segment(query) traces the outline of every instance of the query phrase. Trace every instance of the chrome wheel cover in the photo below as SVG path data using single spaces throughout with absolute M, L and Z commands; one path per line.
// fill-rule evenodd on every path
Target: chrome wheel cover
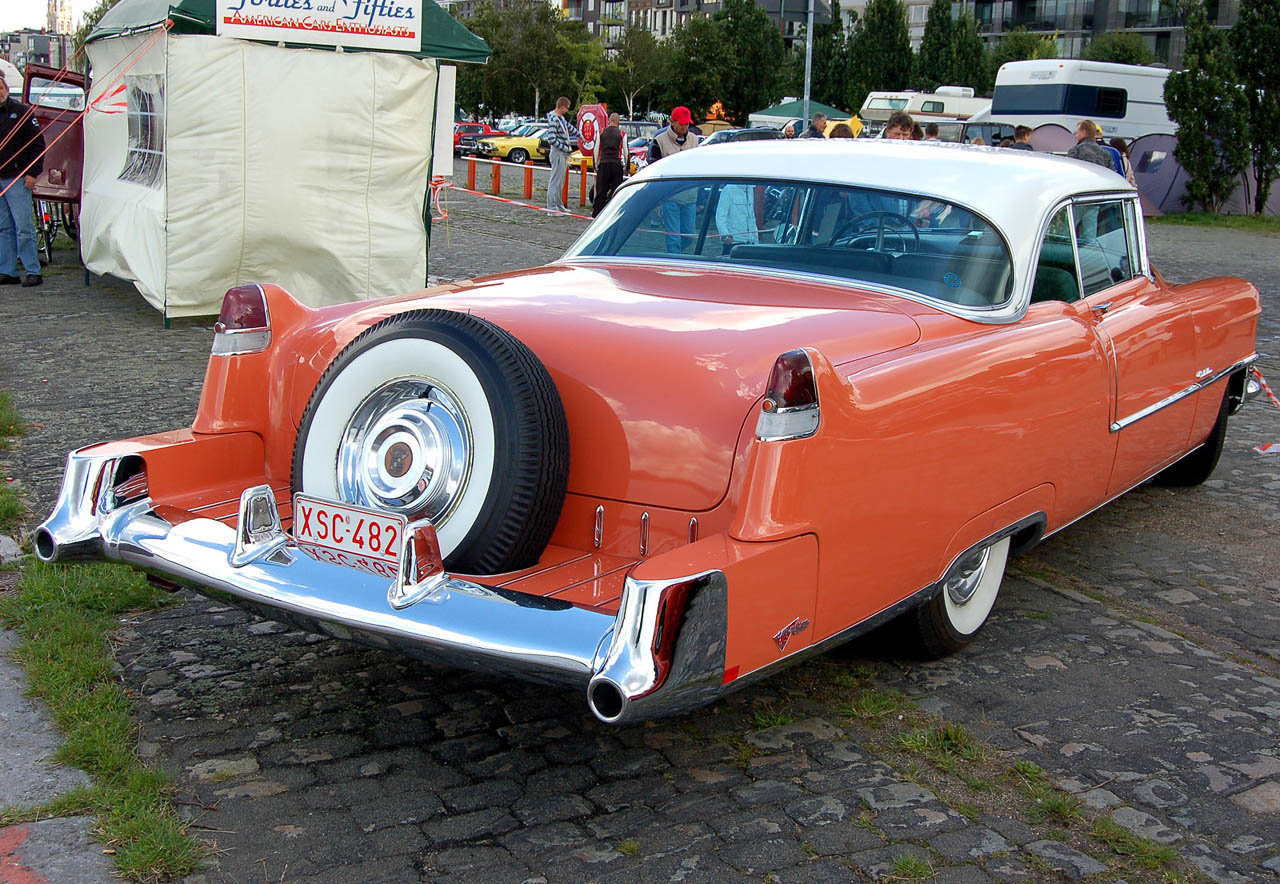
M 945 581 L 944 590 L 953 605 L 960 607 L 969 602 L 976 592 L 986 571 L 992 548 L 988 546 L 967 560 L 961 562 L 957 573 Z
M 336 487 L 341 500 L 368 507 L 400 513 L 412 518 L 429 518 L 437 527 L 445 522 L 463 494 L 471 472 L 473 447 L 471 431 L 463 408 L 451 391 L 430 379 L 414 377 L 396 379 L 383 384 L 362 401 L 344 427 L 337 454 Z

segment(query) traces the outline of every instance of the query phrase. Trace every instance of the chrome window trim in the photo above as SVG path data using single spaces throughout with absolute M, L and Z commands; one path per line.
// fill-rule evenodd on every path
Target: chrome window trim
M 1231 366 L 1214 373 L 1207 379 L 1196 381 L 1178 392 L 1133 414 L 1117 420 L 1110 425 L 1110 433 L 1116 433 L 1140 421 L 1211 385 L 1226 378 L 1235 372 L 1250 365 L 1259 359 L 1257 352 Z
M 1098 294 L 1112 287 L 1142 276 L 1154 281 L 1154 275 L 1150 273 L 1146 255 L 1145 229 L 1140 227 L 1134 232 L 1139 235 L 1138 239 L 1141 256 L 1142 272 L 1133 272 L 1129 278 L 1105 287 L 1088 295 L 1083 294 L 1083 275 L 1080 267 L 1078 245 L 1075 234 L 1074 209 L 1075 205 L 1086 205 L 1119 201 L 1125 204 L 1126 212 L 1126 235 L 1130 232 L 1128 221 L 1129 211 L 1132 211 L 1138 220 L 1142 217 L 1137 193 L 1133 191 L 1099 193 L 1073 196 L 1070 200 L 1073 207 L 1072 239 L 1076 254 L 1078 281 L 1081 287 L 1082 299 Z

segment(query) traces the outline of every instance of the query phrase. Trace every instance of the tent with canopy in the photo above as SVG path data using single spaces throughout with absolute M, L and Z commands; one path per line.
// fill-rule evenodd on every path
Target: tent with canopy
M 438 98 L 442 61 L 486 62 L 489 47 L 431 0 L 421 0 L 420 40 L 411 51 L 384 51 L 288 42 L 269 43 L 218 36 L 216 0 L 122 0 L 102 17 L 86 44 L 94 78 L 85 125 L 85 164 L 81 220 L 81 253 L 88 270 L 129 280 L 165 317 L 216 314 L 225 290 L 240 283 L 275 282 L 312 307 L 420 288 L 426 280 L 427 216 L 435 119 L 452 126 L 452 91 Z

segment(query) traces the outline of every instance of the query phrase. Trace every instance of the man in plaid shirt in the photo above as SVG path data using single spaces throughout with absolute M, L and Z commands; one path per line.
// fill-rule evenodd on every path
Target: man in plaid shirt
M 546 137 L 549 144 L 548 154 L 551 167 L 551 174 L 547 194 L 547 208 L 553 211 L 566 212 L 562 192 L 567 172 L 567 160 L 573 149 L 572 138 L 579 138 L 580 134 L 575 126 L 566 119 L 571 104 L 567 97 L 559 97 L 554 108 L 546 117 L 548 127 Z

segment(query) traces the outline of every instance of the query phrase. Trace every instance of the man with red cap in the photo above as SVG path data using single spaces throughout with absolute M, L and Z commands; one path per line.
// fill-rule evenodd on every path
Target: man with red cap
M 666 232 L 666 250 L 669 254 L 682 252 L 695 233 L 697 188 L 686 188 L 663 203 L 663 219 Z M 662 158 L 698 146 L 702 136 L 690 131 L 692 120 L 691 111 L 685 106 L 677 106 L 671 111 L 669 127 L 659 132 L 650 148 L 649 163 L 654 162 Z

